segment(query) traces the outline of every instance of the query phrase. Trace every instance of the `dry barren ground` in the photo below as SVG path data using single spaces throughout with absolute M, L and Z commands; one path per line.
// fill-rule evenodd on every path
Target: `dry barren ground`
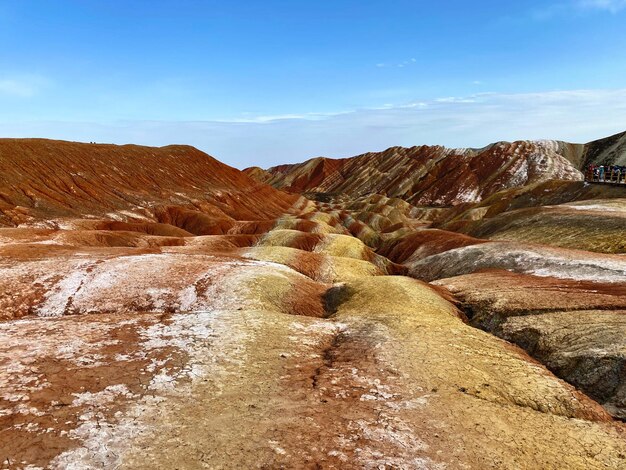
M 0 467 L 8 469 L 217 469 L 246 468 L 363 469 L 626 469 L 624 358 L 626 261 L 619 230 L 623 223 L 623 195 L 584 189 L 578 171 L 566 157 L 574 151 L 562 142 L 500 144 L 478 151 L 451 151 L 441 148 L 394 149 L 345 161 L 320 160 L 247 174 L 303 195 L 277 190 L 186 146 L 152 148 L 9 140 L 0 142 L 0 371 Z M 570 226 L 590 235 L 588 244 L 562 238 Z M 452 162 L 465 179 L 446 184 L 445 161 Z M 598 207 L 614 209 L 605 231 L 597 229 Z M 411 182 L 404 177 L 409 170 L 420 177 Z

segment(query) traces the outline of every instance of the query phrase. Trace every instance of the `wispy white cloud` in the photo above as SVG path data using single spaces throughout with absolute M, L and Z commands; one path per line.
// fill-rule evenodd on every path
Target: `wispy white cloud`
M 183 143 L 198 147 L 231 165 L 242 167 L 254 165 L 269 166 L 281 163 L 299 161 L 318 155 L 341 157 L 398 145 L 442 144 L 451 147 L 480 147 L 499 140 L 538 139 L 556 139 L 574 142 L 585 142 L 626 130 L 626 89 L 610 90 L 585 90 L 551 91 L 524 94 L 482 93 L 466 96 L 415 101 L 347 112 L 320 114 L 303 114 L 249 117 L 243 120 L 170 122 L 166 121 L 132 121 L 101 123 L 79 122 L 0 122 L 0 135 L 18 137 L 46 137 L 73 140 L 160 145 Z
M 416 60 L 418 59 L 412 58 L 411 59 L 400 62 L 390 63 L 378 63 L 377 62 L 376 67 L 381 68 L 391 68 L 389 67 L 403 68 L 410 65 L 414 64 L 418 61 Z
M 548 20 L 560 15 L 580 15 L 593 11 L 608 12 L 614 14 L 618 13 L 626 8 L 626 0 L 568 0 L 570 1 L 557 2 L 535 9 L 531 12 L 533 17 L 538 20 Z
M 347 111 L 343 112 L 321 113 L 300 113 L 273 115 L 247 115 L 240 118 L 217 120 L 214 122 L 219 122 L 252 123 L 264 123 L 276 121 L 299 119 L 308 120 L 320 120 L 341 114 L 349 113 L 351 111 Z
M 0 95 L 24 98 L 29 98 L 39 93 L 43 88 L 47 86 L 49 82 L 41 76 L 35 75 L 21 75 L 19 76 L 0 76 Z
M 468 97 L 449 97 L 439 98 L 434 101 L 437 103 L 458 103 L 456 104 L 465 103 L 476 103 L 476 97 L 472 96 Z
M 589 9 L 597 9 L 609 11 L 612 13 L 617 13 L 617 12 L 626 8 L 626 0 L 578 0 L 576 5 L 580 8 Z

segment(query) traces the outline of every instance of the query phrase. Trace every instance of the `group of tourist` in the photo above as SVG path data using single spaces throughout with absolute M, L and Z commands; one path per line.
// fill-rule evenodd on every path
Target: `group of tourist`
M 587 171 L 586 178 L 589 181 L 596 182 L 615 183 L 619 183 L 623 184 L 626 183 L 626 166 L 612 165 L 605 166 L 601 165 L 590 164 Z

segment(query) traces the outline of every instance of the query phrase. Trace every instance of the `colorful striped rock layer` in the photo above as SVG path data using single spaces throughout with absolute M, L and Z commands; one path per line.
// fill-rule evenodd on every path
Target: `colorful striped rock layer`
M 315 159 L 303 164 L 240 172 L 187 145 L 158 148 L 73 143 L 33 139 L 0 139 L 0 468 L 229 469 L 233 468 L 374 469 L 626 469 L 626 340 L 626 189 L 585 185 L 579 170 L 589 159 L 623 158 L 619 139 L 587 146 L 550 142 L 499 143 L 480 150 L 449 150 L 439 147 L 397 148 L 344 160 Z

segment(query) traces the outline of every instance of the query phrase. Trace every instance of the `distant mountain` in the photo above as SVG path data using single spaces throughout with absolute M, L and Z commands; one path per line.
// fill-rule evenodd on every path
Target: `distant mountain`
M 392 147 L 382 152 L 368 153 L 354 157 L 341 159 L 315 158 L 300 164 L 275 166 L 265 171 L 255 168 L 243 170 L 250 176 L 273 186 L 290 192 L 336 194 L 352 198 L 374 193 L 402 199 L 416 206 L 448 206 L 463 203 L 476 203 L 499 191 L 554 180 L 580 181 L 584 178 L 573 161 L 580 158 L 584 146 L 554 141 L 519 141 L 514 143 L 500 142 L 481 149 L 450 149 L 438 146 L 424 146 L 408 148 Z
M 479 202 L 496 193 L 503 190 L 538 184 L 551 180 L 582 181 L 584 168 L 591 162 L 606 164 L 626 164 L 626 132 L 586 144 L 576 144 L 559 141 L 533 141 L 499 142 L 480 149 L 449 149 L 441 146 L 393 147 L 381 152 L 373 152 L 349 158 L 335 159 L 320 157 L 311 159 L 302 163 L 276 166 L 265 170 L 255 167 L 244 170 L 249 176 L 283 190 L 299 193 L 318 193 L 354 198 L 374 193 L 402 199 L 416 206 L 443 206 Z
M 585 166 L 590 163 L 609 165 L 614 164 L 626 166 L 626 131 L 609 137 L 591 142 L 586 145 L 583 160 Z

